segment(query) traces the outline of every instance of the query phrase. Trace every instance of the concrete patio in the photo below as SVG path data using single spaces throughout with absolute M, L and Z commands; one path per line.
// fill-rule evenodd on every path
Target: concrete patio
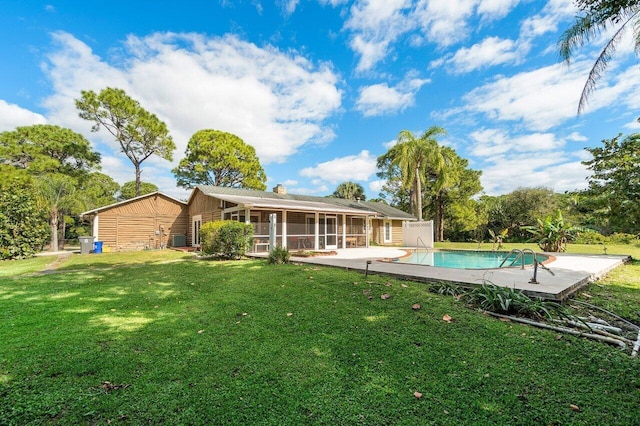
M 496 285 L 518 289 L 532 296 L 555 300 L 564 300 L 583 286 L 605 275 L 611 270 L 630 260 L 630 256 L 612 255 L 592 255 L 552 253 L 557 259 L 545 265 L 555 274 L 538 267 L 537 278 L 538 284 L 528 283 L 533 275 L 533 267 L 522 268 L 517 267 L 494 269 L 458 269 L 388 262 L 381 260 L 401 257 L 406 254 L 405 249 L 399 248 L 373 247 L 369 248 L 345 249 L 338 250 L 336 255 L 309 257 L 296 257 L 293 252 L 291 260 L 295 262 L 329 266 L 362 271 L 364 272 L 367 266 L 367 261 L 372 261 L 368 266 L 369 273 L 382 274 L 422 282 L 439 282 L 443 281 L 471 286 L 478 286 L 488 281 Z M 267 254 L 263 254 L 256 257 L 263 257 Z

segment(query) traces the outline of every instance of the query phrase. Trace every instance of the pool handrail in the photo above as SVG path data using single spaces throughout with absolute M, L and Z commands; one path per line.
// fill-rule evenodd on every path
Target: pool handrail
M 419 243 L 422 243 L 422 246 L 426 249 L 424 250 L 429 251 L 429 249 L 424 242 L 421 237 L 417 237 L 416 246 L 416 250 L 420 248 L 419 245 Z

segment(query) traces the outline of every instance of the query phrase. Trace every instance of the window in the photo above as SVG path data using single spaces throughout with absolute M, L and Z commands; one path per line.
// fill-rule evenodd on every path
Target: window
M 392 241 L 392 221 L 390 220 L 384 220 L 383 225 L 383 239 L 384 243 L 391 243 Z

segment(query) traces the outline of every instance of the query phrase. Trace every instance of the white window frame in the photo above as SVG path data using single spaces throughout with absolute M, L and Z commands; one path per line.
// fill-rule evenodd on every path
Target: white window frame
M 202 215 L 197 215 L 192 217 L 192 246 L 195 247 L 200 247 L 200 238 L 199 231 L 202 225 Z
M 386 243 L 392 243 L 393 239 L 393 225 L 392 220 L 388 219 L 384 219 L 383 222 L 383 242 Z

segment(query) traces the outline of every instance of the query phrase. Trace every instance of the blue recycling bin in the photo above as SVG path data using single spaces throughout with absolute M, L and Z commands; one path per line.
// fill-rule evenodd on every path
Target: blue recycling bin
M 101 241 L 95 241 L 94 244 L 94 248 L 93 252 L 96 254 L 101 254 L 102 252 L 103 242 Z

